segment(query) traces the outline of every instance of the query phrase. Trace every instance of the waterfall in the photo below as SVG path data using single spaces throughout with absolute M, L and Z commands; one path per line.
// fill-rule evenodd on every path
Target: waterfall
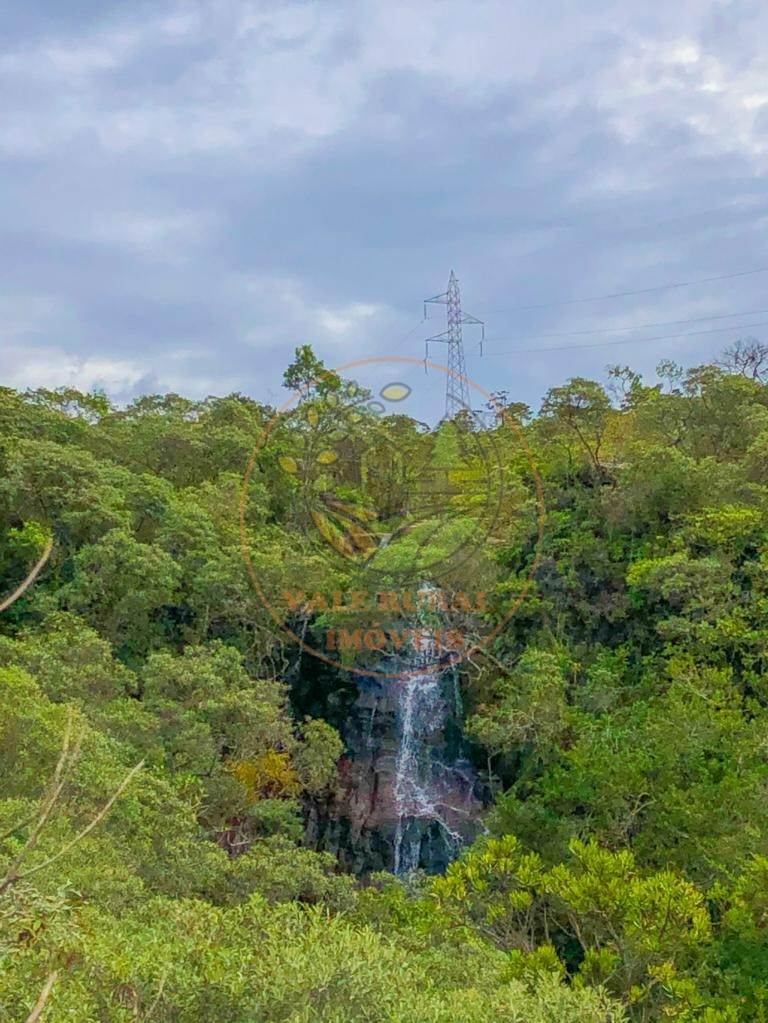
M 403 877 L 418 868 L 432 874 L 443 871 L 463 846 L 473 841 L 482 830 L 487 793 L 467 755 L 462 733 L 462 712 L 458 670 L 449 664 L 440 667 L 435 649 L 426 648 L 435 625 L 425 610 L 408 627 L 423 630 L 423 640 L 382 661 L 381 668 L 388 675 L 364 677 L 357 681 L 357 696 L 340 725 L 347 750 L 340 766 L 340 786 L 333 803 L 311 821 L 310 834 L 317 847 L 336 852 L 343 867 L 362 877 L 385 869 Z
M 446 777 L 446 766 L 434 754 L 434 736 L 443 736 L 451 716 L 460 716 L 461 711 L 457 672 L 451 667 L 435 673 L 434 666 L 431 671 L 406 676 L 395 683 L 395 699 L 398 743 L 395 763 L 394 806 L 397 822 L 394 838 L 394 874 L 403 875 L 420 868 L 422 859 L 422 845 L 425 839 L 439 837 L 448 859 L 453 858 L 463 843 L 462 834 L 449 824 L 446 811 L 458 809 L 445 804 L 451 786 Z M 428 643 L 431 634 L 427 628 L 424 633 L 425 644 L 411 659 L 410 669 L 435 664 L 435 645 Z M 444 675 L 450 673 L 454 707 L 449 707 L 444 691 Z M 428 594 L 435 591 L 432 586 L 423 582 L 418 592 Z
M 462 836 L 449 825 L 444 814 L 445 802 L 444 766 L 434 759 L 428 739 L 432 733 L 443 730 L 449 713 L 437 677 L 425 672 L 396 681 L 396 695 L 398 738 L 395 772 L 394 799 L 397 822 L 394 840 L 394 874 L 406 874 L 420 867 L 422 840 L 436 826 L 442 834 L 450 855 L 454 855 L 462 843 Z

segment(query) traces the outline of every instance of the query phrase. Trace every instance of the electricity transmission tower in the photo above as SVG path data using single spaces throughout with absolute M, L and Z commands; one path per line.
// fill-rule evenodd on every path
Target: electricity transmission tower
M 463 345 L 462 324 L 480 325 L 481 329 L 481 336 L 484 340 L 484 325 L 482 321 L 467 313 L 462 313 L 458 278 L 451 270 L 447 292 L 424 301 L 424 315 L 426 320 L 427 313 L 426 306 L 431 303 L 447 305 L 447 330 L 426 340 L 425 361 L 428 356 L 430 342 L 446 343 L 448 348 L 445 419 L 452 419 L 460 412 L 470 412 L 470 406 Z

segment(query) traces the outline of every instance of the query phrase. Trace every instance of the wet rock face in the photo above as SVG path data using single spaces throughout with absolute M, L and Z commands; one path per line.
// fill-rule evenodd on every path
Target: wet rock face
M 384 869 L 401 875 L 418 868 L 431 873 L 441 873 L 464 845 L 474 840 L 482 829 L 481 821 L 485 794 L 470 762 L 463 755 L 460 702 L 452 670 L 406 678 L 363 679 L 359 681 L 357 697 L 340 727 L 347 749 L 340 765 L 340 785 L 333 799 L 323 807 L 314 806 L 309 812 L 307 839 L 312 846 L 334 852 L 343 868 L 360 876 Z

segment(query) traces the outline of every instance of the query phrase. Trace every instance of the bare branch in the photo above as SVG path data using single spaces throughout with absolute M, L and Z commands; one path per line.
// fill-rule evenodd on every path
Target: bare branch
M 160 979 L 156 995 L 152 1003 L 143 1016 L 143 1023 L 146 1023 L 150 1019 L 160 1002 L 170 971 L 170 965 L 164 970 Z
M 754 338 L 745 338 L 738 341 L 725 350 L 720 360 L 717 364 L 731 373 L 741 375 L 758 382 L 763 382 L 768 373 L 768 344 L 758 341 Z
M 142 760 L 132 768 L 112 795 L 92 821 L 56 853 L 39 863 L 20 873 L 11 870 L 0 885 L 0 895 L 13 884 L 20 880 L 25 879 L 48 867 L 63 857 L 76 845 L 90 833 L 106 816 L 116 801 L 125 790 L 133 778 L 143 767 L 145 762 Z
M 53 545 L 53 540 L 49 539 L 42 555 L 30 573 L 17 589 L 0 603 L 0 612 L 4 611 L 23 595 L 23 594 L 35 581 L 40 572 L 45 565 L 52 551 Z
M 11 829 L 0 837 L 0 841 L 7 839 L 11 835 L 37 818 L 37 822 L 19 855 L 8 872 L 8 876 L 15 875 L 26 855 L 33 850 L 60 796 L 66 780 L 66 772 L 79 757 L 81 737 L 77 738 L 74 749 L 70 752 L 70 746 L 72 738 L 74 714 L 70 709 L 62 745 L 62 751 L 48 787 L 48 794 L 43 803 L 42 809 Z
M 44 1009 L 58 976 L 58 971 L 54 971 L 49 974 L 46 980 L 36 1004 L 24 1023 L 37 1023 L 41 1018 Z

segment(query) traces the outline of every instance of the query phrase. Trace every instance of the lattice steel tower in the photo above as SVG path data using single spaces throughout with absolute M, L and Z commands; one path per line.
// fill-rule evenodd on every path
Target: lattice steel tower
M 426 340 L 426 359 L 429 354 L 429 342 L 439 342 L 448 344 L 448 356 L 447 367 L 450 372 L 446 374 L 446 402 L 445 419 L 452 419 L 461 411 L 471 412 L 466 374 L 462 327 L 463 324 L 479 325 L 484 339 L 484 323 L 472 315 L 462 312 L 458 279 L 452 269 L 450 275 L 447 292 L 426 300 L 424 304 L 424 313 L 425 319 L 427 314 L 426 305 L 432 303 L 447 305 L 447 330 Z

